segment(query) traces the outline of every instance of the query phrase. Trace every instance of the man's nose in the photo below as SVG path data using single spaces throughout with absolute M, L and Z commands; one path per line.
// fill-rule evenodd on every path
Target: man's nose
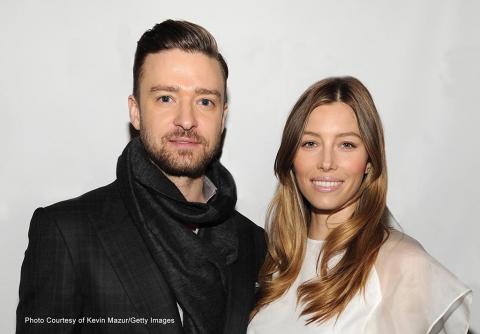
M 175 125 L 180 127 L 185 130 L 189 130 L 197 126 L 197 122 L 195 110 L 194 106 L 189 102 L 185 101 L 180 103 L 174 120 Z

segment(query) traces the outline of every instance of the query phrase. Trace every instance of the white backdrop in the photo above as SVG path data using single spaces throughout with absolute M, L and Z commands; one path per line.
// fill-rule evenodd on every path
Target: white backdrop
M 264 213 L 275 186 L 272 167 L 286 115 L 298 96 L 313 82 L 330 75 L 354 75 L 363 81 L 372 93 L 385 125 L 389 174 L 389 206 L 405 231 L 421 241 L 425 248 L 478 293 L 480 286 L 479 220 L 473 211 L 478 207 L 480 160 L 478 89 L 480 49 L 480 3 L 475 1 L 294 1 L 240 1 L 230 5 L 206 0 L 193 2 L 177 1 L 1 1 L 0 8 L 0 72 L 1 146 L 0 165 L 1 279 L 0 332 L 11 333 L 14 329 L 20 268 L 26 246 L 29 221 L 35 208 L 78 195 L 114 180 L 116 160 L 128 140 L 127 98 L 132 86 L 131 71 L 136 41 L 145 30 L 167 18 L 187 19 L 204 26 L 214 34 L 231 70 L 229 85 L 231 104 L 223 161 L 235 177 L 239 193 L 238 210 L 263 227 Z M 480 309 L 477 295 L 473 307 L 472 330 L 480 334 Z

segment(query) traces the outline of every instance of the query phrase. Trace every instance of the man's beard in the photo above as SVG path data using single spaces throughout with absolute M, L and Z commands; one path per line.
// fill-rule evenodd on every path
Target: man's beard
M 208 141 L 203 137 L 198 135 L 194 130 L 188 130 L 178 129 L 162 137 L 160 145 L 155 145 L 155 139 L 146 129 L 141 129 L 140 136 L 146 150 L 153 162 L 165 173 L 172 176 L 184 176 L 192 178 L 196 178 L 204 175 L 209 164 L 217 157 L 220 150 L 221 139 L 221 133 L 217 136 L 212 146 L 208 149 L 209 145 Z M 198 156 L 196 159 L 193 149 L 167 150 L 168 141 L 179 137 L 192 139 L 203 147 L 203 151 L 199 152 Z

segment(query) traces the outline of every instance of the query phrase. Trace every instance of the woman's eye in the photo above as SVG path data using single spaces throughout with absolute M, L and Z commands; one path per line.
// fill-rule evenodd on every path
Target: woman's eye
M 303 142 L 301 146 L 306 148 L 310 148 L 315 147 L 316 143 L 315 145 L 315 142 L 311 141 L 307 141 Z
M 350 142 L 345 142 L 341 144 L 342 148 L 349 149 L 357 148 L 356 147 L 356 145 Z

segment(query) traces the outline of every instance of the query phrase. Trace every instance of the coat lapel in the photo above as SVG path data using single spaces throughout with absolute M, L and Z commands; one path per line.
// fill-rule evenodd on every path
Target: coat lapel
M 160 333 L 179 334 L 183 332 L 176 301 L 156 264 L 153 260 L 141 236 L 133 223 L 114 186 L 111 198 L 105 199 L 105 208 L 100 216 L 92 218 L 97 229 L 98 235 L 115 271 L 135 309 L 138 317 L 174 319 L 174 324 L 162 325 Z M 158 333 L 159 325 L 152 324 L 149 318 L 148 326 L 150 333 Z

